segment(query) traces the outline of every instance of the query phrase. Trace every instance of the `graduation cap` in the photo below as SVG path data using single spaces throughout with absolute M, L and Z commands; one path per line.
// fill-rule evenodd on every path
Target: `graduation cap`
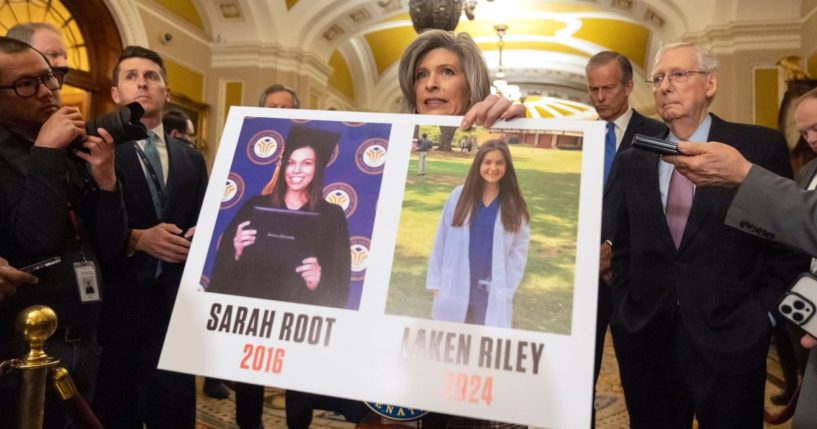
M 276 167 L 270 180 L 265 186 L 262 191 L 262 195 L 270 195 L 275 187 L 283 160 L 287 158 L 296 150 L 306 147 L 310 147 L 314 150 L 316 159 L 316 166 L 323 168 L 327 165 L 340 138 L 340 134 L 334 132 L 317 129 L 301 125 L 296 125 L 291 127 L 287 136 L 283 153 L 281 159 Z
M 301 125 L 291 127 L 286 138 L 285 146 L 282 159 L 286 158 L 295 150 L 306 147 L 310 147 L 314 150 L 316 157 L 316 164 L 325 167 L 329 160 L 340 138 L 340 134 L 333 132 L 312 128 Z

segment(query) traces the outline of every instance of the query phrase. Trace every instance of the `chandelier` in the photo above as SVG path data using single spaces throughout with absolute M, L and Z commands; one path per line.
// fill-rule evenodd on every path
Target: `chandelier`
M 496 79 L 492 83 L 492 89 L 498 94 L 512 100 L 518 100 L 521 96 L 521 91 L 519 86 L 510 84 L 505 80 L 506 75 L 503 66 L 503 59 L 504 37 L 509 26 L 505 24 L 498 24 L 493 27 L 497 31 L 498 41 L 499 64 L 495 75 Z
M 474 11 L 477 4 L 477 0 L 409 0 L 409 11 L 414 28 L 418 34 L 427 29 L 441 29 L 447 31 L 453 31 L 458 25 L 461 14 L 465 13 L 469 20 L 474 20 Z

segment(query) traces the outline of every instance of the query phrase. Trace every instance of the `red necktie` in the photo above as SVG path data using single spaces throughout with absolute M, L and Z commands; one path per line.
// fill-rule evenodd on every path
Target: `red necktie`
M 676 247 L 679 248 L 689 214 L 692 203 L 693 195 L 693 184 L 674 168 L 669 184 L 666 206 L 666 218 L 669 229 Z

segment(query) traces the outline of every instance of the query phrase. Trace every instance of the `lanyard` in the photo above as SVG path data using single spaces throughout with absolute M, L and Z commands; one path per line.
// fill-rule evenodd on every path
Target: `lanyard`
M 84 250 L 85 244 L 81 238 L 80 233 L 80 226 L 76 210 L 74 206 L 69 203 L 68 206 L 68 216 L 73 229 L 74 234 L 74 238 L 79 245 L 79 252 L 83 260 L 84 261 L 88 261 Z
M 154 167 L 147 157 L 142 148 L 134 141 L 134 146 L 136 151 L 147 171 L 150 178 L 159 197 L 161 205 L 158 209 L 162 211 L 165 205 L 166 199 L 166 195 L 163 184 L 159 179 L 159 178 Z

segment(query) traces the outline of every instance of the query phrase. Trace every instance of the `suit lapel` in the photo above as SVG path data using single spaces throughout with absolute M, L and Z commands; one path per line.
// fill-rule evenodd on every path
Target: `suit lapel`
M 633 112 L 624 134 L 623 135 L 621 143 L 617 152 L 617 154 L 626 149 L 630 147 L 633 138 L 635 134 L 635 130 L 640 130 L 643 126 L 643 116 L 638 113 L 637 111 L 633 110 Z
M 692 205 L 687 223 L 679 249 L 679 252 L 685 248 L 700 228 L 717 202 L 721 201 L 725 193 L 724 189 L 719 187 L 696 187 Z M 712 114 L 712 122 L 708 138 L 708 141 L 717 141 L 734 147 L 740 151 L 740 144 L 733 142 L 728 131 L 728 125 L 721 120 L 716 116 Z
M 646 222 L 654 220 L 659 224 L 655 230 L 661 230 L 660 239 L 670 250 L 675 251 L 675 246 L 668 228 L 661 197 L 658 174 L 658 167 L 660 156 L 657 154 L 640 150 L 636 150 L 635 157 L 637 161 L 633 166 L 633 171 L 639 172 L 629 175 L 634 178 L 634 183 L 632 187 L 628 187 L 622 192 L 642 192 L 647 196 L 643 200 L 646 205 L 643 209 L 642 219 Z
M 124 177 L 131 178 L 139 178 L 133 185 L 136 191 L 140 194 L 149 196 L 150 192 L 148 187 L 147 180 L 135 148 L 136 142 L 132 142 L 123 146 L 121 152 L 121 156 L 118 154 L 120 160 L 120 167 L 123 171 Z
M 615 154 L 614 161 L 618 158 L 620 153 L 629 148 L 636 129 L 642 128 L 643 118 L 637 111 L 633 110 L 633 113 L 623 135 L 622 140 Z M 604 187 L 603 193 L 603 197 L 606 197 L 613 181 L 608 180 Z

